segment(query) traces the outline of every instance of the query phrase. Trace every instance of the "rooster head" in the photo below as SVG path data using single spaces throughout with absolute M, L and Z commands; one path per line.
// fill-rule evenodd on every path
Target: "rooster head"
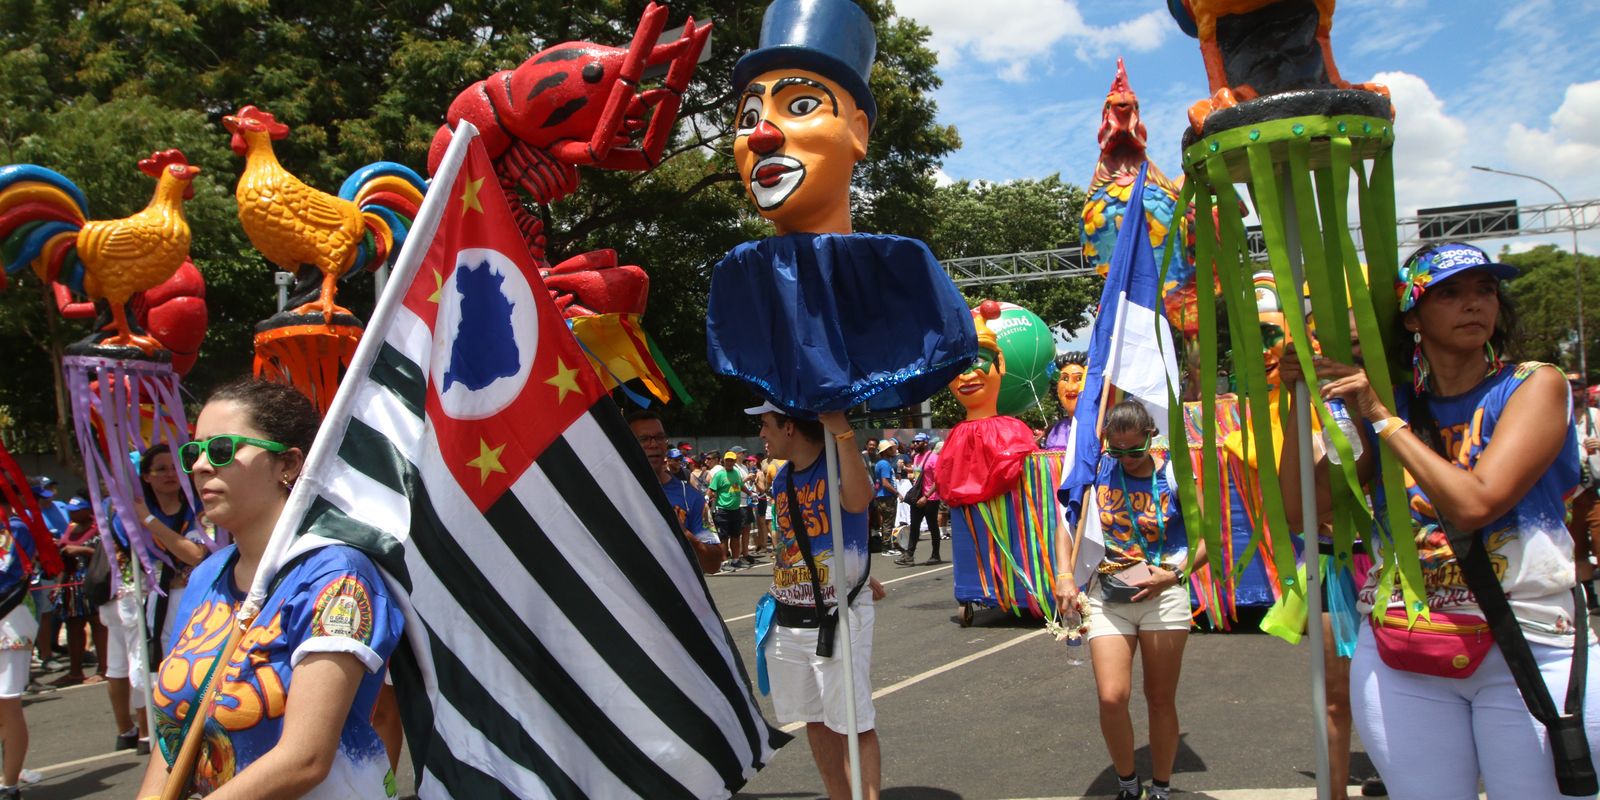
M 238 155 L 244 156 L 248 149 L 246 135 L 254 133 L 267 133 L 271 140 L 278 140 L 288 137 L 289 127 L 277 121 L 272 114 L 252 105 L 245 105 L 234 115 L 225 116 L 222 121 L 225 128 L 231 133 L 230 148 Z
M 193 199 L 192 179 L 201 172 L 200 168 L 189 164 L 184 154 L 178 148 L 155 152 L 149 157 L 138 162 L 138 168 L 147 175 L 159 180 L 164 170 L 185 184 L 184 199 Z
M 1103 161 L 1111 165 L 1120 165 L 1125 162 L 1136 164 L 1145 158 L 1147 132 L 1139 113 L 1139 102 L 1128 81 L 1123 61 L 1119 56 L 1117 63 L 1117 74 L 1105 100 L 1098 136 Z

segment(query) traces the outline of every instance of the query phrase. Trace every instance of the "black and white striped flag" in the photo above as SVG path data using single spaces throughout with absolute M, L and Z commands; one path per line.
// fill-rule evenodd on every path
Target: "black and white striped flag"
M 406 248 L 427 249 L 416 267 L 417 252 L 402 254 L 395 281 L 365 336 L 383 338 L 369 373 L 348 375 L 320 438 L 343 435 L 334 445 L 320 441 L 307 468 L 305 514 L 281 561 L 332 540 L 356 545 L 375 557 L 405 608 L 406 642 L 390 663 L 422 798 L 552 797 L 727 798 L 759 770 L 788 737 L 767 725 L 754 702 L 742 664 L 650 467 L 550 298 L 517 232 L 482 144 L 475 140 L 442 163 Z

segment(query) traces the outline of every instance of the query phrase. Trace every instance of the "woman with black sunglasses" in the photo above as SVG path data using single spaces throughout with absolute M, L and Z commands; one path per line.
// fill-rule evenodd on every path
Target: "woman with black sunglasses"
M 306 397 L 282 384 L 245 380 L 224 386 L 212 395 L 196 421 L 196 440 L 180 449 L 181 468 L 190 473 L 209 520 L 233 533 L 234 543 L 210 556 L 195 569 L 176 617 L 183 621 L 154 687 L 159 750 L 153 755 L 139 797 L 159 794 L 196 708 L 208 709 L 192 785 L 195 792 L 215 798 L 250 797 L 391 798 L 392 777 L 385 746 L 370 722 L 387 660 L 399 640 L 403 620 L 378 570 L 363 552 L 336 544 L 311 550 L 279 566 L 263 607 L 232 652 L 221 652 L 303 463 L 319 421 Z M 208 707 L 200 686 L 214 686 L 215 700 Z
M 1118 800 L 1137 800 L 1145 796 L 1134 763 L 1134 732 L 1129 711 L 1134 655 L 1142 652 L 1144 695 L 1148 706 L 1152 779 L 1148 798 L 1166 800 L 1171 792 L 1169 781 L 1179 742 L 1176 694 L 1191 617 L 1186 575 L 1188 539 L 1178 504 L 1172 471 L 1151 454 L 1151 442 L 1158 430 L 1145 407 L 1130 398 L 1115 405 L 1106 414 L 1101 435 L 1104 446 L 1095 484 L 1091 486 L 1104 551 L 1087 586 L 1087 635 L 1099 699 L 1099 724 L 1120 783 Z M 1079 592 L 1073 573 L 1063 572 L 1055 580 L 1058 608 L 1072 608 Z M 1058 553 L 1058 564 L 1075 565 L 1083 541 L 1072 540 L 1070 553 Z M 1196 564 L 1205 560 L 1204 542 L 1197 546 Z

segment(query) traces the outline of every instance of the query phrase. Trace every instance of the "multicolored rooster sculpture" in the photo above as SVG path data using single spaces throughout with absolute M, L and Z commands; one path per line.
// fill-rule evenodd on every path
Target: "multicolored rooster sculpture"
M 101 348 L 134 348 L 146 358 L 168 359 L 167 339 L 175 339 L 183 359 L 180 372 L 190 366 L 207 324 L 203 281 L 189 259 L 190 231 L 183 212 L 183 200 L 193 197 L 192 181 L 200 171 L 176 149 L 157 152 L 137 164 L 140 170 L 156 180 L 155 192 L 144 210 L 123 219 L 89 221 L 87 196 L 69 178 L 46 168 L 33 165 L 0 166 L 0 246 L 6 274 L 31 264 L 39 279 L 56 285 L 57 304 L 66 317 L 90 316 L 101 302 L 110 322 L 79 345 Z M 158 323 L 163 339 L 149 335 L 133 323 Z M 95 305 L 73 304 L 70 293 L 87 296 Z M 136 312 L 130 321 L 130 302 Z
M 279 163 L 271 142 L 288 137 L 290 129 L 271 114 L 250 104 L 222 120 L 232 137 L 230 147 L 247 161 L 236 188 L 239 218 L 251 242 L 273 265 L 299 276 L 294 299 L 306 301 L 290 313 L 299 314 L 320 313 L 326 323 L 336 314 L 350 314 L 335 304 L 337 281 L 363 270 L 374 270 L 398 253 L 426 190 L 426 182 L 411 169 L 391 162 L 378 162 L 362 168 L 347 178 L 336 197 L 306 185 Z M 317 286 L 314 301 L 309 288 Z
M 1149 228 L 1150 246 L 1154 249 L 1157 263 L 1161 262 L 1168 232 L 1172 230 L 1179 189 L 1147 156 L 1147 132 L 1140 115 L 1139 101 L 1129 83 L 1123 60 L 1118 58 L 1116 75 L 1104 103 L 1098 137 L 1100 152 L 1083 211 L 1083 251 L 1086 259 L 1102 277 L 1108 273 L 1117 234 L 1141 168 L 1147 167 L 1143 202 Z M 1175 247 L 1164 290 L 1170 295 L 1193 284 L 1193 265 L 1183 247 Z

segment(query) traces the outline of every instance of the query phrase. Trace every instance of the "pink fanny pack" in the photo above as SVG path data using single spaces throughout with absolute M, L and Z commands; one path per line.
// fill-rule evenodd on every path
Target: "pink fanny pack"
M 1455 614 L 1433 611 L 1428 620 L 1418 619 L 1414 624 L 1408 623 L 1403 609 L 1392 609 L 1383 617 L 1375 621 L 1373 631 L 1379 655 L 1385 664 L 1394 669 L 1434 676 L 1463 679 L 1473 674 L 1495 644 L 1487 622 L 1481 617 L 1469 614 Z

